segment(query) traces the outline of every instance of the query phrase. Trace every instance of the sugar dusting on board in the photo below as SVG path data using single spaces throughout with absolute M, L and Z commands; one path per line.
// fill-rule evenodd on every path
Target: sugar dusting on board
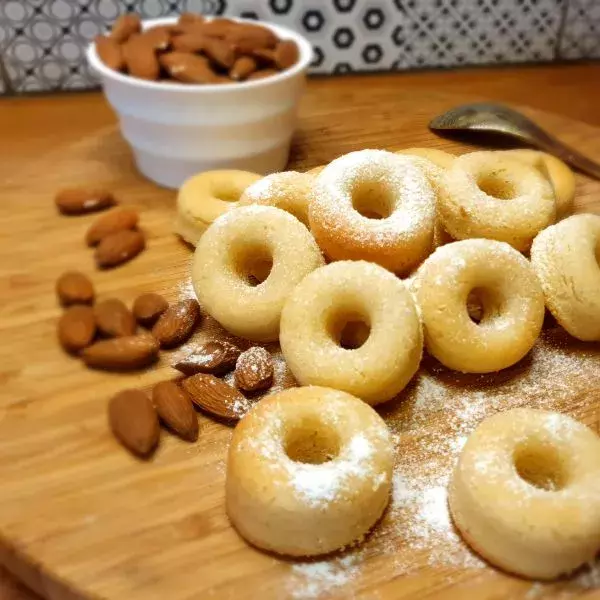
M 418 374 L 401 396 L 401 400 L 382 406 L 380 412 L 392 431 L 396 453 L 392 500 L 386 514 L 363 545 L 340 556 L 313 563 L 299 563 L 291 567 L 287 587 L 292 598 L 350 597 L 379 560 L 384 562 L 387 579 L 417 572 L 425 562 L 432 568 L 442 568 L 446 577 L 468 570 L 489 568 L 461 539 L 452 524 L 447 505 L 447 483 L 459 453 L 469 434 L 486 416 L 520 406 L 553 410 L 573 415 L 581 414 L 586 405 L 586 389 L 600 388 L 600 349 L 574 341 L 558 327 L 545 330 L 528 357 L 513 367 L 493 376 L 461 374 L 446 370 L 430 358 L 425 358 Z M 552 592 L 563 598 L 582 590 L 600 588 L 600 568 L 597 563 L 581 570 L 564 583 L 532 583 L 529 592 L 532 598 Z

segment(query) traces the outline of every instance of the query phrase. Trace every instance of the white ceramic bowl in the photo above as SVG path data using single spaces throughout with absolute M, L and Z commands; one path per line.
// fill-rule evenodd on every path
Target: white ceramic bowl
M 148 178 L 163 186 L 177 188 L 190 176 L 203 171 L 224 168 L 246 170 L 264 174 L 284 169 L 288 159 L 290 143 L 295 126 L 298 103 L 304 87 L 307 67 L 312 57 L 312 47 L 306 39 L 287 28 L 260 22 L 272 30 L 281 38 L 295 41 L 299 49 L 299 61 L 291 68 L 279 74 L 265 79 L 228 85 L 197 85 L 150 82 L 125 75 L 109 69 L 99 60 L 94 43 L 88 48 L 87 57 L 92 68 L 100 75 L 106 98 L 118 115 L 122 134 L 132 148 L 138 168 Z M 145 20 L 144 27 L 177 22 L 175 18 Z

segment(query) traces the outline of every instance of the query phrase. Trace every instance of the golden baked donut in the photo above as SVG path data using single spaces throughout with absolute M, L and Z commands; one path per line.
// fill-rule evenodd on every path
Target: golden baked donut
M 308 174 L 310 174 L 314 176 L 318 175 L 327 165 L 321 165 L 312 168 L 305 172 Z
M 469 545 L 491 563 L 505 570 L 528 578 L 552 579 L 569 572 L 593 559 L 600 545 L 600 438 L 590 429 L 566 415 L 548 411 L 518 408 L 492 416 L 481 423 L 466 442 L 453 473 L 449 487 L 449 506 L 454 522 Z
M 531 249 L 531 263 L 541 283 L 545 297 L 546 305 L 559 324 L 574 337 L 586 341 L 600 341 L 600 215 L 578 213 L 542 231 L 535 239 Z
M 410 158 L 379 150 L 364 150 L 347 154 L 331 162 L 316 178 L 309 208 L 310 228 L 320 247 L 332 260 L 367 260 L 378 264 L 396 273 L 406 273 L 423 260 L 431 248 L 435 218 L 435 195 L 426 177 Z
M 530 149 L 515 149 L 511 150 L 503 151 L 501 153 L 525 162 L 533 166 L 550 181 L 555 195 L 557 219 L 563 218 L 567 216 L 572 212 L 575 193 L 576 183 L 574 173 L 564 162 L 552 155 L 544 152 Z
M 175 232 L 188 242 L 195 245 L 208 226 L 219 216 L 235 207 L 245 189 L 253 183 L 261 179 L 261 175 L 249 172 L 236 170 L 216 170 L 201 173 L 186 180 L 179 190 L 177 201 L 177 210 L 174 228 Z
M 208 228 L 196 247 L 192 269 L 192 282 L 200 304 L 226 329 L 235 335 L 257 341 L 272 341 L 278 339 L 281 310 L 288 295 L 307 274 L 325 263 L 319 249 L 307 228 L 285 211 L 270 206 L 249 206 L 239 208 L 220 217 Z
M 455 160 L 456 156 L 448 152 L 434 148 L 413 147 L 396 151 L 394 152 L 397 154 L 411 155 L 421 157 L 430 161 L 440 168 L 445 169 L 450 168 Z
M 313 272 L 302 281 L 289 296 L 282 313 L 280 333 L 280 342 L 283 355 L 295 378 L 303 385 L 320 385 L 346 391 L 373 405 L 389 400 L 403 389 L 417 370 L 421 359 L 423 343 L 422 330 L 412 296 L 403 283 L 387 270 L 374 264 L 361 261 L 342 261 L 332 263 Z M 361 332 L 360 322 L 370 330 L 367 338 Z M 354 348 L 356 338 L 365 343 Z
M 308 206 L 314 180 L 314 177 L 308 174 L 290 171 L 271 174 L 265 177 L 247 187 L 240 199 L 238 206 L 253 204 L 275 206 L 291 214 L 308 227 Z
M 444 181 L 438 201 L 438 210 L 445 229 L 454 239 L 485 238 L 507 242 L 519 251 L 528 250 L 536 234 L 555 221 L 555 204 L 553 191 L 548 181 L 532 166 L 498 153 L 483 151 L 463 155 L 456 158 L 452 166 L 445 172 Z
M 379 519 L 389 501 L 393 466 L 393 445 L 386 424 L 372 408 L 358 399 L 344 392 L 320 387 L 291 388 L 264 398 L 240 422 L 234 430 L 229 449 L 226 479 L 226 509 L 230 520 L 240 534 L 255 546 L 280 554 L 295 556 L 310 556 L 328 553 L 360 541 Z
M 524 357 L 534 344 L 540 332 L 544 317 L 544 300 L 541 287 L 528 261 L 506 243 L 482 239 L 471 239 L 445 245 L 437 249 L 419 268 L 411 287 L 416 295 L 423 323 L 426 349 L 447 367 L 461 372 L 480 373 L 493 372 L 509 367 Z M 478 297 L 484 310 L 481 320 L 478 324 L 470 318 L 467 306 L 473 292 Z

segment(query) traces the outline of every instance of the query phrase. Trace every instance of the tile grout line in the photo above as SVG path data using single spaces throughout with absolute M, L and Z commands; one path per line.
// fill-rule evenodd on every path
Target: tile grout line
M 568 14 L 571 3 L 574 0 L 563 0 L 563 2 L 561 18 L 557 34 L 555 47 L 554 48 L 554 53 L 553 60 L 556 61 L 561 59 L 561 53 L 562 43 L 567 21 L 568 17 Z

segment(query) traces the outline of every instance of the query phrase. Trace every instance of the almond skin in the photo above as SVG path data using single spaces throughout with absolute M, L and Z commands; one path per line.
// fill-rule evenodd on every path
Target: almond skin
M 179 16 L 178 23 L 179 25 L 183 25 L 198 24 L 204 22 L 204 17 L 200 14 L 189 12 L 184 12 Z
M 119 231 L 127 230 L 136 228 L 138 223 L 139 217 L 137 212 L 133 209 L 120 207 L 112 210 L 96 219 L 89 228 L 86 234 L 85 241 L 88 246 L 95 246 L 106 236 Z
M 147 43 L 156 51 L 164 51 L 170 47 L 171 39 L 172 27 L 167 25 L 162 26 L 156 26 L 144 31 L 140 36 Z
M 197 440 L 199 431 L 198 418 L 194 410 L 192 401 L 188 393 L 178 386 L 175 382 L 169 381 L 164 381 L 155 385 L 153 389 L 152 399 L 156 410 L 161 420 L 174 432 L 180 437 L 187 441 L 193 442 Z
M 103 334 L 109 337 L 116 337 L 131 336 L 135 334 L 136 328 L 136 320 L 125 304 L 121 300 L 112 298 L 98 303 L 94 308 L 96 323 L 98 330 Z
M 109 191 L 104 189 L 84 188 L 67 188 L 59 191 L 55 197 L 55 203 L 58 209 L 62 214 L 69 215 L 80 215 L 103 210 L 116 204 L 115 198 Z
M 203 49 L 205 54 L 214 63 L 220 67 L 227 69 L 231 68 L 235 61 L 236 56 L 234 46 L 225 41 L 214 38 L 206 38 Z
M 61 317 L 58 323 L 58 338 L 63 348 L 70 353 L 77 353 L 90 345 L 94 339 L 96 327 L 93 309 L 89 306 L 83 305 L 75 305 L 68 308 Z
M 160 435 L 158 416 L 152 403 L 146 394 L 138 390 L 124 390 L 113 397 L 109 402 L 108 411 L 109 424 L 113 433 L 120 443 L 135 455 L 141 458 L 148 458 L 158 444 Z
M 279 69 L 284 70 L 289 68 L 298 62 L 299 52 L 296 43 L 290 40 L 279 42 L 276 47 L 274 56 L 276 65 Z
M 195 32 L 191 31 L 191 32 L 175 36 L 172 41 L 172 47 L 175 52 L 184 52 L 193 53 L 202 51 L 208 38 Z
M 139 335 L 122 337 L 99 341 L 84 349 L 82 357 L 86 365 L 93 368 L 108 370 L 122 371 L 140 369 L 154 362 L 158 358 L 159 344 L 151 335 Z
M 152 329 L 152 335 L 159 341 L 161 348 L 173 348 L 178 346 L 185 342 L 191 335 L 196 325 L 200 319 L 200 308 L 197 301 L 193 299 L 188 299 L 172 305 L 161 315 Z
M 253 392 L 266 389 L 271 386 L 273 380 L 274 370 L 272 358 L 269 352 L 261 346 L 254 346 L 239 355 L 237 361 L 234 376 L 237 388 L 249 392 Z
M 143 35 L 138 35 L 130 38 L 123 46 L 123 54 L 128 73 L 132 76 L 145 80 L 155 81 L 159 78 L 160 72 L 160 67 L 154 46 L 153 41 L 147 38 Z
M 131 35 L 141 32 L 141 20 L 138 14 L 129 13 L 120 16 L 115 22 L 110 33 L 110 38 L 120 44 L 124 43 L 129 39 Z
M 92 304 L 95 296 L 93 285 L 87 276 L 78 271 L 69 271 L 62 274 L 57 281 L 56 286 L 56 292 L 60 303 L 64 306 L 69 306 L 75 304 Z
M 96 52 L 101 61 L 109 68 L 118 71 L 123 70 L 125 63 L 121 46 L 118 42 L 111 38 L 105 36 L 99 35 L 95 39 L 95 44 Z
M 240 392 L 217 377 L 207 374 L 197 374 L 183 380 L 182 387 L 190 396 L 196 406 L 214 416 L 229 420 L 239 420 L 249 409 L 251 404 Z
M 251 57 L 247 56 L 243 56 L 237 59 L 230 70 L 229 74 L 232 79 L 236 81 L 241 81 L 245 79 L 252 73 L 257 69 L 257 64 L 255 59 Z
M 145 247 L 145 240 L 143 235 L 140 231 L 134 230 L 124 230 L 105 236 L 98 245 L 95 252 L 95 257 L 96 263 L 99 268 L 109 268 L 118 266 L 132 259 L 140 253 Z
M 238 24 L 234 27 L 232 27 L 225 37 L 226 41 L 236 46 L 239 53 L 246 54 L 260 48 L 275 48 L 278 41 L 277 36 L 269 29 L 260 25 L 248 24 Z
M 203 344 L 188 355 L 172 366 L 187 376 L 199 373 L 209 373 L 217 375 L 222 375 L 234 369 L 237 360 L 241 353 L 240 349 L 232 343 L 222 340 L 212 340 Z
M 151 293 L 147 293 L 138 297 L 134 302 L 132 310 L 133 314 L 139 323 L 145 327 L 152 327 L 158 319 L 167 309 L 169 305 L 166 299 L 159 294 Z
M 207 58 L 184 52 L 170 52 L 160 56 L 160 63 L 165 70 L 176 80 L 186 83 L 215 83 L 218 79 L 216 73 L 213 71 Z

